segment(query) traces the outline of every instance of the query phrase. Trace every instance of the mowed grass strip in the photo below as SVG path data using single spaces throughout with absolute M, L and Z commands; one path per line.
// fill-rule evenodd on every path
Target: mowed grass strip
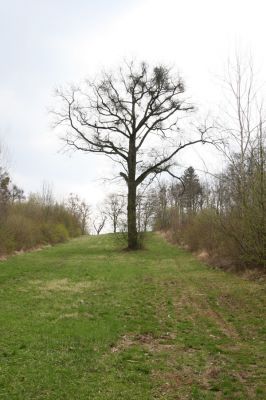
M 266 373 L 265 364 L 265 284 L 246 281 L 232 274 L 214 270 L 197 261 L 193 256 L 167 243 L 156 234 L 149 234 L 146 251 L 126 252 L 118 249 L 112 235 L 82 238 L 38 252 L 14 257 L 0 264 L 0 399 L 91 399 L 122 400 L 175 399 L 266 399 L 265 379 Z

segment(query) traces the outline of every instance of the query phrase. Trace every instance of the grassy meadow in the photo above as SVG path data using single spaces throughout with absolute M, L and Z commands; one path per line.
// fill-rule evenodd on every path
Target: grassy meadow
M 159 235 L 151 234 L 148 238 L 145 251 L 129 252 L 119 250 L 111 235 L 78 238 L 66 243 L 40 251 L 12 257 L 0 264 L 0 399 L 13 400 L 61 399 L 96 400 L 200 399 L 204 400 L 219 399 L 266 399 L 266 360 L 265 283 L 249 281 L 232 274 L 210 268 L 196 260 L 192 255 L 165 242 Z

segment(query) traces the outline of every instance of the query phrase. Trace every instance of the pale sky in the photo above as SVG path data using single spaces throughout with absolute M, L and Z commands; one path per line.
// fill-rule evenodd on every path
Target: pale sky
M 76 83 L 89 76 L 93 76 L 101 70 L 118 67 L 125 58 L 143 60 L 149 63 L 166 63 L 176 67 L 185 81 L 191 101 L 196 105 L 203 117 L 218 106 L 222 95 L 220 79 L 229 56 L 239 47 L 252 54 L 263 78 L 266 79 L 266 50 L 265 46 L 266 30 L 265 18 L 266 10 L 265 0 L 185 0 L 100 0 L 96 1 L 88 0 L 0 0 L 1 33 L 0 38 L 1 59 L 0 70 L 0 140 L 8 147 L 10 170 L 14 182 L 27 192 L 40 190 L 43 181 L 51 183 L 59 199 L 73 191 L 93 205 L 102 201 L 106 192 L 112 190 L 112 183 L 103 183 L 99 178 L 112 177 L 111 166 L 102 156 L 78 153 L 65 155 L 61 150 L 62 145 L 57 133 L 51 129 L 51 118 L 47 110 L 56 103 L 53 94 L 55 87 L 72 82 Z M 182 154 L 180 162 L 186 165 L 200 166 L 200 161 L 196 160 L 199 149 Z M 211 168 L 218 168 L 214 157 L 206 155 Z

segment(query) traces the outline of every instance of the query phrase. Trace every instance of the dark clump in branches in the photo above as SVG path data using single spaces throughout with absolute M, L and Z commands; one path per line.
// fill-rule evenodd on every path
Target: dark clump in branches
M 61 109 L 53 111 L 56 117 L 56 125 L 63 125 L 67 127 L 64 136 L 65 142 L 74 149 L 92 153 L 105 154 L 121 166 L 119 173 L 126 183 L 128 191 L 127 200 L 128 249 L 135 249 L 139 248 L 136 221 L 137 188 L 146 178 L 153 179 L 156 175 L 166 172 L 173 176 L 171 169 L 174 164 L 174 158 L 178 152 L 193 144 L 209 142 L 204 136 L 206 130 L 199 130 L 197 137 L 184 140 L 178 123 L 185 114 L 193 111 L 193 106 L 185 101 L 184 94 L 185 88 L 182 80 L 179 76 L 175 76 L 169 68 L 161 65 L 151 69 L 144 62 L 137 66 L 132 62 L 113 74 L 103 73 L 100 79 L 93 81 L 87 80 L 81 87 L 64 90 L 58 90 L 57 94 L 61 100 Z

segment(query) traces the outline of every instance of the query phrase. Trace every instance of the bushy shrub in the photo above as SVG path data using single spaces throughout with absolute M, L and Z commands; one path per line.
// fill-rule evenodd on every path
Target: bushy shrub
M 0 226 L 0 254 L 8 254 L 15 250 L 27 249 L 44 244 L 54 244 L 63 242 L 67 240 L 71 237 L 75 237 L 81 234 L 80 220 L 61 204 L 56 203 L 46 204 L 42 201 L 41 197 L 33 194 L 27 201 L 10 203 Z
M 0 255 L 3 254 L 8 254 L 15 250 L 16 246 L 15 240 L 12 234 L 9 229 L 5 226 L 0 226 Z
M 223 241 L 222 234 L 220 226 L 219 218 L 215 210 L 211 209 L 206 209 L 199 212 L 199 213 L 188 218 L 182 230 L 183 232 L 182 236 L 185 243 L 187 243 L 190 248 L 195 251 L 204 249 L 210 252 L 216 250 L 221 247 Z
M 7 224 L 8 228 L 12 235 L 15 245 L 16 250 L 25 249 L 33 247 L 37 244 L 40 243 L 41 239 L 40 231 L 34 221 L 29 218 L 19 214 L 10 214 L 7 220 Z
M 54 224 L 50 222 L 50 223 L 43 224 L 41 228 L 42 236 L 43 239 L 45 243 L 56 244 L 56 243 L 60 243 L 65 241 L 69 238 L 69 234 L 66 227 L 62 224 Z

